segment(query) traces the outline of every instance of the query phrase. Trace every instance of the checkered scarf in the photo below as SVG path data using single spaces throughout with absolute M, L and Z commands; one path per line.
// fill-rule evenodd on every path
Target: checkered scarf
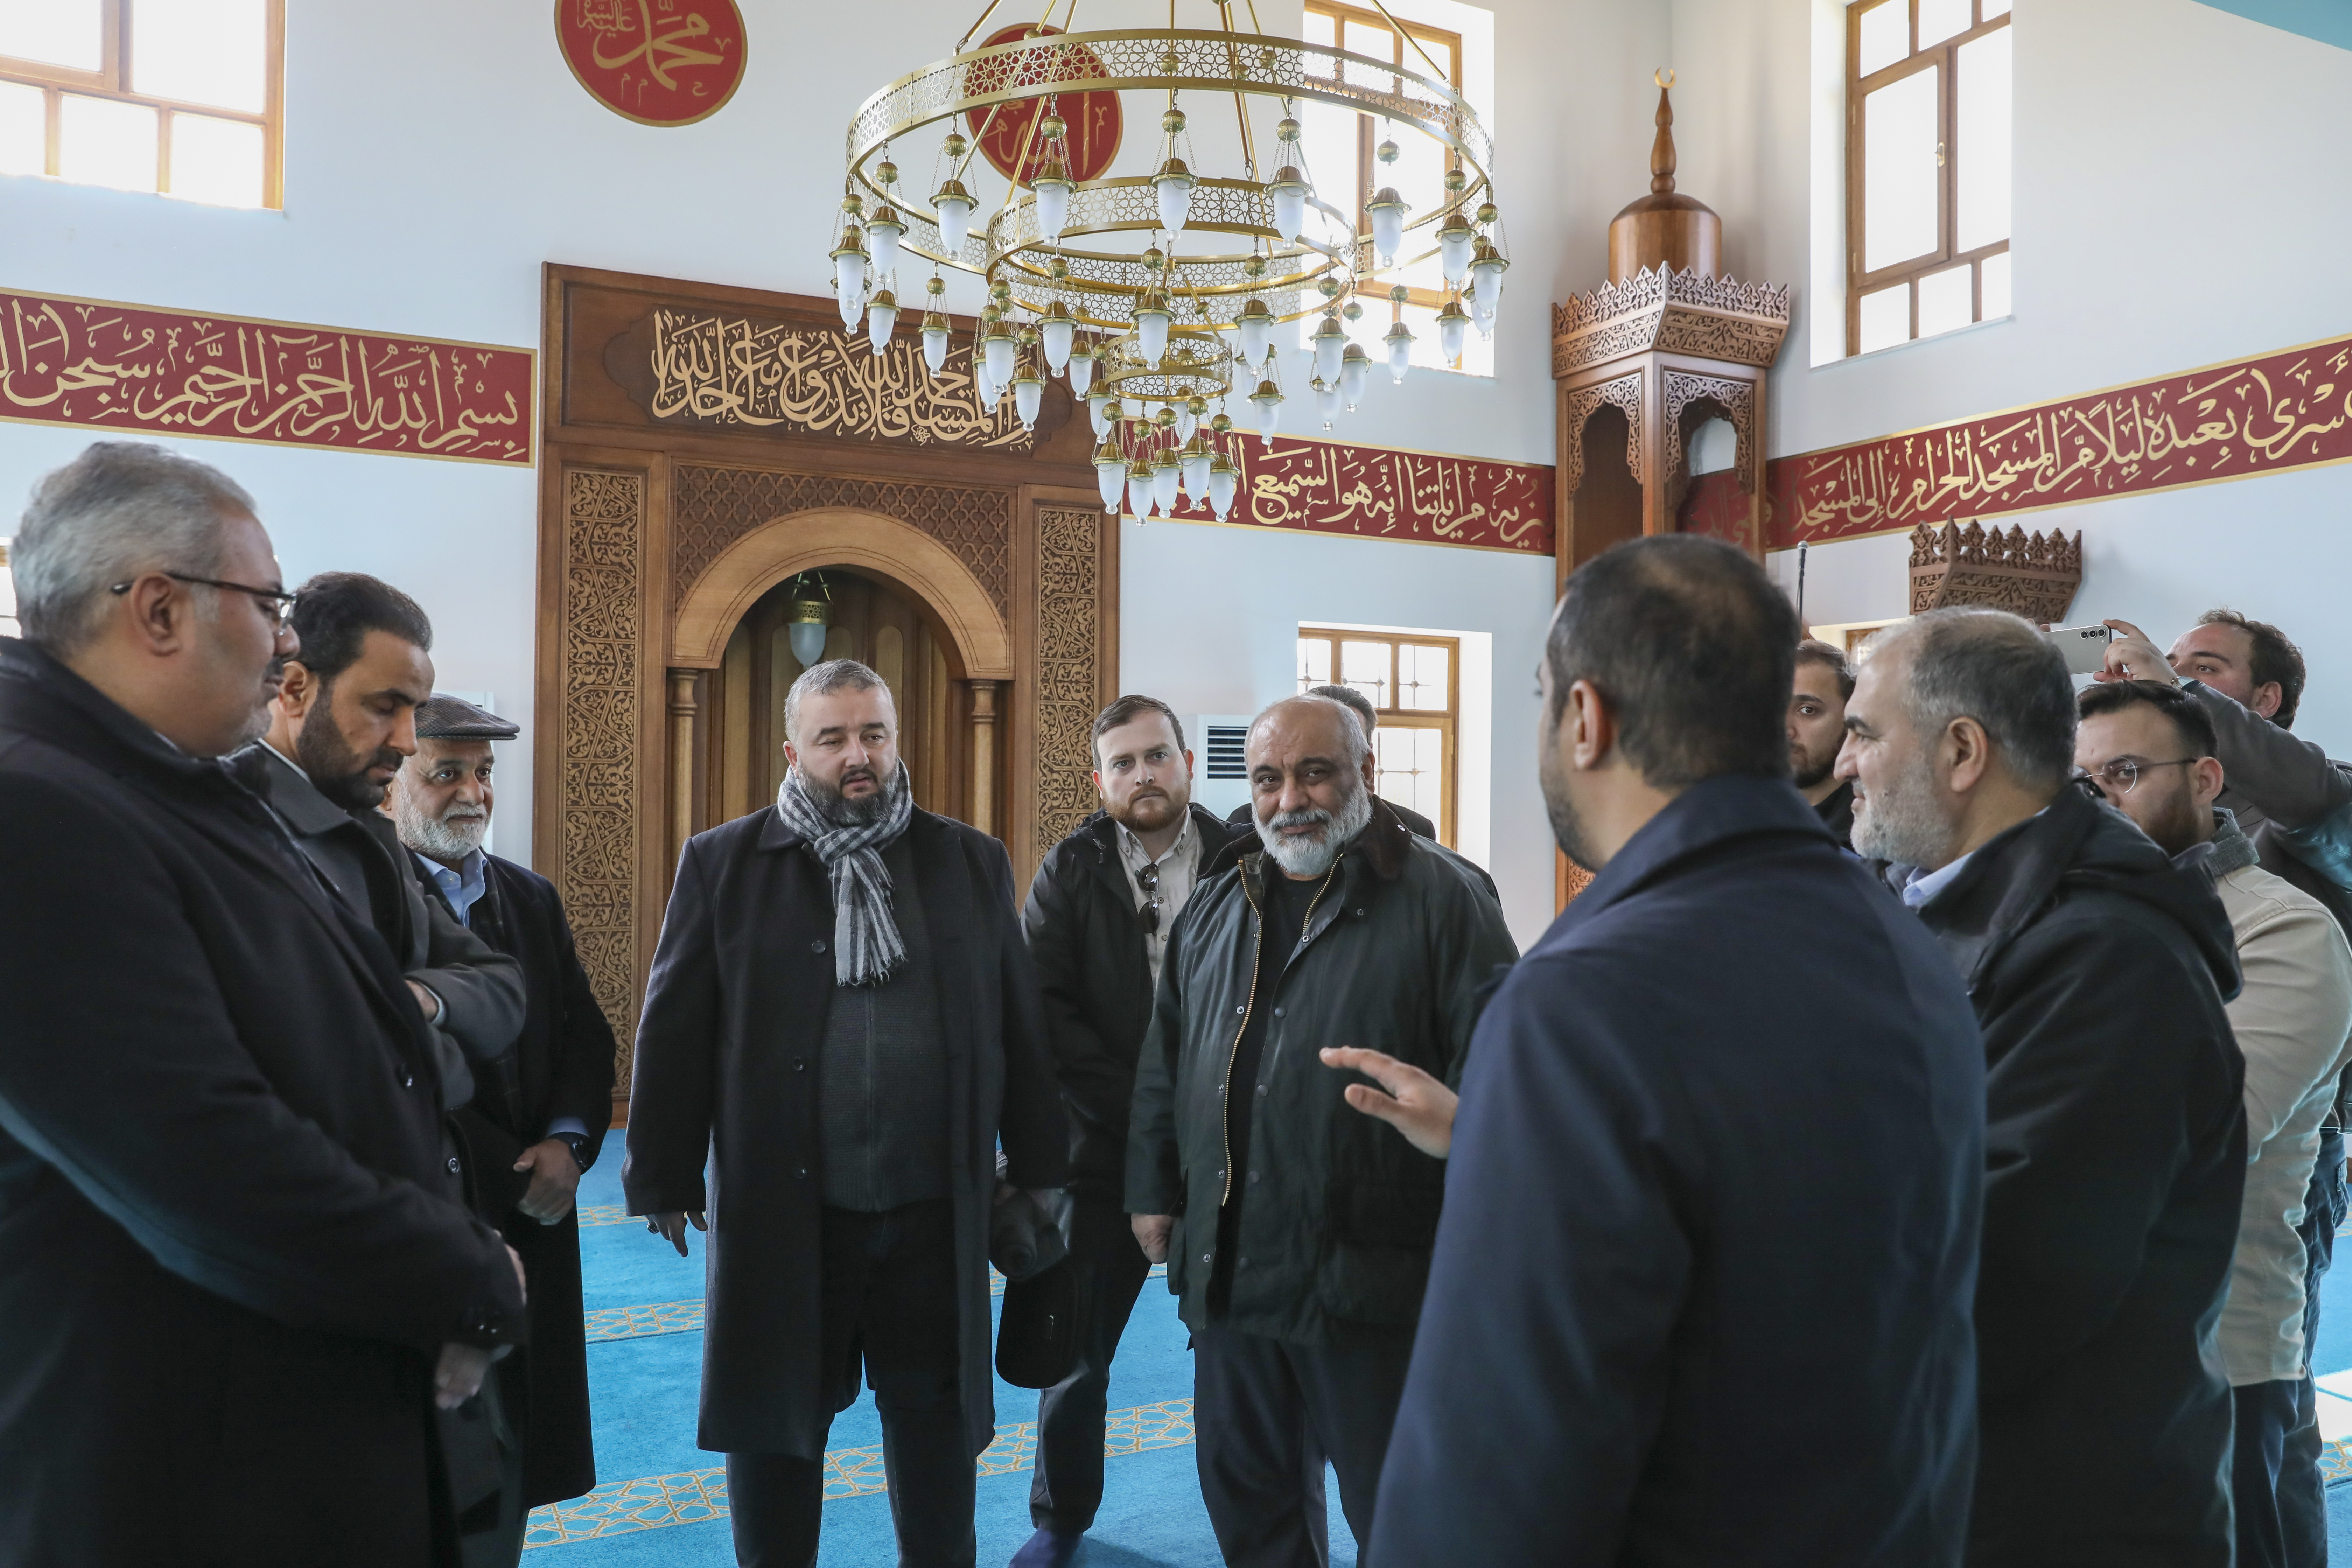
M 807 841 L 829 872 L 835 913 L 835 947 L 836 983 L 842 985 L 880 984 L 906 962 L 906 951 L 890 910 L 892 881 L 879 852 L 906 831 L 913 807 L 910 786 L 903 762 L 882 791 L 882 814 L 872 822 L 843 826 L 806 790 L 800 769 L 790 770 L 778 795 L 777 808 L 787 826 Z

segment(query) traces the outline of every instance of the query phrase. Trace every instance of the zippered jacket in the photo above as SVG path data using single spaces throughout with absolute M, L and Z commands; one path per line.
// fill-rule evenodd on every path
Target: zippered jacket
M 1444 1163 L 1416 1152 L 1395 1129 L 1347 1105 L 1342 1090 L 1363 1077 L 1326 1068 L 1317 1054 L 1325 1046 L 1370 1047 L 1458 1085 L 1477 1015 L 1497 973 L 1517 958 L 1499 906 L 1454 852 L 1409 833 L 1381 802 L 1370 823 L 1339 858 L 1338 879 L 1316 903 L 1271 994 L 1255 994 L 1265 876 L 1281 874 L 1248 838 L 1228 843 L 1216 873 L 1196 889 L 1172 931 L 1138 1068 L 1129 1144 L 1127 1206 L 1130 1213 L 1175 1215 L 1167 1278 L 1189 1327 L 1206 1327 L 1221 1206 L 1245 1184 L 1230 1305 L 1217 1325 L 1303 1343 L 1330 1343 L 1353 1325 L 1393 1330 L 1417 1322 L 1443 1198 Z M 1253 1008 L 1271 1009 L 1255 1083 L 1228 1083 L 1235 1049 Z M 1225 1112 L 1228 1095 L 1255 1094 L 1245 1169 L 1233 1169 Z

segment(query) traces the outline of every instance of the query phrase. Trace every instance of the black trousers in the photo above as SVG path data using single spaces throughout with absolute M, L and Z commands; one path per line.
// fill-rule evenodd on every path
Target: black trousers
M 2324 1442 L 2318 1426 L 2315 1393 L 2308 1363 L 2299 1392 L 2299 1418 L 2284 1440 L 2278 1495 L 2278 1505 L 2285 1563 L 2292 1568 L 2326 1568 L 2329 1557 L 2326 1489 L 2318 1466 Z M 2324 1131 L 2313 1179 L 2307 1191 L 2305 1217 L 2300 1230 L 2306 1249 L 2306 1308 L 2304 1323 L 2307 1359 L 2315 1349 L 2322 1285 L 2331 1264 L 2336 1228 L 2347 1217 L 2345 1139 L 2340 1131 Z
M 2278 1496 L 2285 1436 L 2298 1421 L 2299 1394 L 2306 1380 L 2295 1379 L 2233 1387 L 2234 1426 L 2231 1477 L 2237 1542 L 2236 1568 L 2284 1568 L 2286 1563 Z
M 1150 1266 L 1135 1239 L 1129 1218 L 1118 1198 L 1081 1194 L 1073 1205 L 1071 1242 L 1073 1263 L 1079 1277 L 1085 1336 L 1078 1365 L 1062 1382 L 1041 1393 L 1030 1504 L 1034 1525 L 1060 1533 L 1081 1533 L 1091 1527 L 1103 1496 L 1105 1428 L 1109 1375 L 1116 1350 Z
M 1360 1548 L 1370 1540 L 1375 1495 L 1403 1387 L 1412 1348 L 1411 1331 L 1382 1333 L 1339 1345 L 1300 1345 L 1233 1330 L 1212 1328 L 1194 1334 L 1196 1455 L 1204 1501 L 1227 1568 L 1325 1568 L 1328 1556 L 1324 1467 L 1327 1457 L 1338 1476 L 1344 1515 Z
M 887 1490 L 902 1568 L 973 1568 L 975 1465 L 969 1449 L 960 1386 L 953 1218 L 950 1202 L 942 1198 L 873 1214 L 832 1208 L 824 1211 L 820 1331 L 824 1365 L 840 1370 L 836 1408 L 854 1402 L 860 1362 L 880 1412 Z M 818 1553 L 824 1480 L 823 1461 L 785 1455 L 730 1453 L 726 1459 L 733 1541 L 740 1568 L 814 1568 Z

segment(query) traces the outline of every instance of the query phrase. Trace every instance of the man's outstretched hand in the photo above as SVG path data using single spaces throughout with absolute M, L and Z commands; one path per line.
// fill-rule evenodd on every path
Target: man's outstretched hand
M 1441 1159 L 1449 1155 L 1458 1096 L 1441 1080 L 1421 1069 L 1380 1052 L 1360 1047 L 1324 1047 L 1318 1055 L 1327 1067 L 1360 1072 L 1375 1080 L 1380 1089 L 1361 1084 L 1348 1085 L 1344 1092 L 1348 1104 L 1360 1111 L 1391 1123 L 1419 1151 Z
M 688 1256 L 686 1236 L 687 1226 L 689 1221 L 695 1229 L 707 1232 L 706 1215 L 700 1212 L 661 1211 L 647 1215 L 648 1231 L 662 1237 L 673 1246 L 681 1258 Z
M 2108 643 L 2102 669 L 2094 673 L 2093 680 L 2104 683 L 2132 679 L 2150 680 L 2178 686 L 2180 679 L 2147 634 L 2130 623 L 2113 618 L 2101 623 L 2118 634 Z

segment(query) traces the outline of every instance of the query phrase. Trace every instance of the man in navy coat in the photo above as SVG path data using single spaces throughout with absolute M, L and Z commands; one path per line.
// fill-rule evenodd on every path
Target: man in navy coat
M 1784 719 L 1799 630 L 1787 601 L 1747 555 L 1715 541 L 1664 535 L 1617 546 L 1572 576 L 1548 637 L 1539 751 L 1544 794 L 1560 847 L 1597 877 L 1515 969 L 1488 1005 L 1468 1058 L 1435 1256 L 1402 1407 L 1386 1462 L 1370 1560 L 1386 1568 L 1470 1563 L 1947 1565 L 1960 1560 L 1975 1452 L 1974 1296 L 1982 1150 L 1983 1058 L 1968 998 L 1934 942 L 1837 844 L 1789 780 Z

